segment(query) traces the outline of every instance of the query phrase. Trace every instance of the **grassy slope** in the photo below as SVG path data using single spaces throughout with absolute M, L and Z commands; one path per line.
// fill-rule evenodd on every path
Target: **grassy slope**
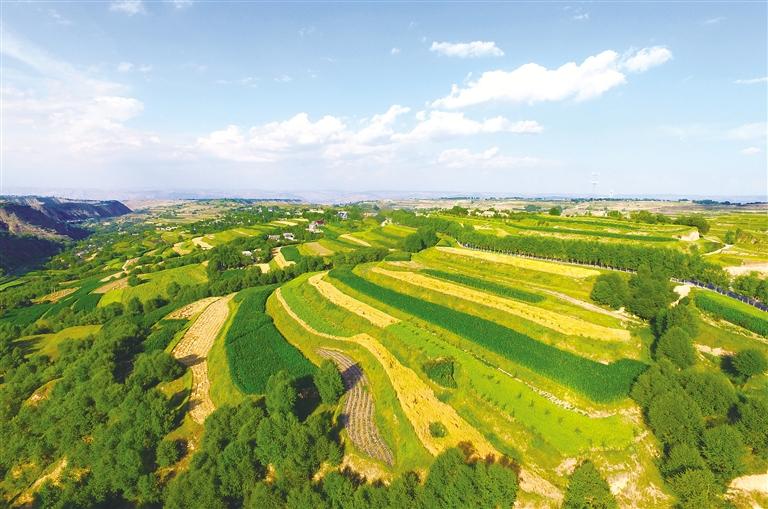
M 247 396 L 237 388 L 232 380 L 226 354 L 225 340 L 227 332 L 231 326 L 240 304 L 233 299 L 229 303 L 229 316 L 214 342 L 207 358 L 208 367 L 208 376 L 210 384 L 210 395 L 212 400 L 216 407 L 224 405 L 236 405 L 243 401 Z
M 207 281 L 205 267 L 201 264 L 193 264 L 142 275 L 141 279 L 145 281 L 134 287 L 128 287 L 107 292 L 99 302 L 99 306 L 102 307 L 114 302 L 120 302 L 124 304 L 134 296 L 143 302 L 157 296 L 167 297 L 167 287 L 174 281 L 181 285 L 186 285 L 200 283 Z
M 15 341 L 16 343 L 24 348 L 26 354 L 30 354 L 35 353 L 49 356 L 55 360 L 58 356 L 58 348 L 61 343 L 71 340 L 81 340 L 98 332 L 102 326 L 98 325 L 85 325 L 83 326 L 76 326 L 63 329 L 55 333 L 21 337 Z

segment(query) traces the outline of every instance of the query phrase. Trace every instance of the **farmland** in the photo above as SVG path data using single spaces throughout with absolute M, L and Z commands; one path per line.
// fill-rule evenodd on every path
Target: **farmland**
M 115 445 L 113 432 L 153 423 L 142 440 L 149 463 L 109 465 L 124 476 L 157 475 L 156 487 L 177 498 L 185 478 L 202 475 L 199 455 L 218 448 L 218 469 L 234 458 L 252 458 L 239 465 L 260 480 L 263 456 L 276 473 L 305 468 L 298 477 L 357 475 L 396 486 L 413 471 L 421 475 L 466 444 L 469 461 L 490 455 L 498 466 L 514 474 L 517 502 L 524 507 L 561 507 L 575 465 L 589 459 L 608 483 L 620 507 L 672 507 L 682 496 L 667 469 L 672 440 L 683 440 L 707 461 L 710 429 L 739 430 L 743 456 L 738 475 L 760 475 L 768 462 L 759 442 L 762 432 L 749 419 L 768 396 L 768 374 L 760 370 L 760 356 L 768 354 L 765 332 L 768 312 L 699 286 L 679 301 L 669 277 L 683 275 L 760 294 L 761 275 L 738 281 L 723 268 L 763 264 L 762 223 L 747 213 L 701 212 L 712 228 L 696 240 L 688 208 L 677 217 L 631 216 L 549 215 L 517 209 L 457 213 L 440 202 L 420 211 L 375 209 L 365 204 L 337 208 L 278 203 L 203 201 L 154 206 L 119 223 L 95 227 L 94 237 L 56 257 L 49 266 L 4 281 L 0 290 L 0 333 L 4 338 L 2 415 L 15 442 L 0 458 L 7 474 L 0 485 L 7 501 L 20 493 L 46 493 L 36 481 L 61 468 L 63 476 L 87 465 L 103 478 L 96 456 L 110 457 L 110 447 L 126 452 L 139 447 L 127 438 Z M 669 398 L 703 416 L 685 439 L 659 421 L 659 407 Z M 729 480 L 721 477 L 713 493 L 740 508 L 763 502 L 758 492 L 724 490 Z M 338 400 L 323 398 L 322 362 L 333 361 L 341 388 Z M 51 426 L 28 427 L 32 414 L 43 422 L 76 421 L 72 439 L 49 435 Z M 614 307 L 602 302 L 593 290 L 609 276 L 623 300 Z M 98 449 L 79 450 L 85 433 Z M 35 443 L 51 439 L 51 448 L 39 454 Z M 733 485 L 751 487 L 746 476 Z

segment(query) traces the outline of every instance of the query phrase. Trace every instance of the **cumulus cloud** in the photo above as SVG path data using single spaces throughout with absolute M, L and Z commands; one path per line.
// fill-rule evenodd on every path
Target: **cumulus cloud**
M 754 155 L 758 154 L 762 152 L 760 148 L 756 147 L 752 146 L 754 147 L 749 147 L 742 150 L 740 152 L 744 155 Z
M 142 14 L 146 13 L 145 7 L 142 0 L 119 0 L 113 1 L 110 5 L 110 11 L 119 12 L 132 16 L 138 14 Z
M 206 153 L 225 159 L 247 162 L 273 162 L 281 159 L 309 155 L 332 161 L 367 156 L 385 159 L 402 150 L 408 150 L 417 143 L 436 142 L 453 138 L 496 133 L 539 133 L 543 129 L 536 121 L 522 121 L 514 122 L 502 117 L 496 117 L 480 121 L 469 119 L 462 113 L 433 111 L 426 115 L 414 115 L 415 122 L 409 129 L 398 128 L 399 120 L 410 112 L 410 108 L 395 104 L 385 112 L 362 120 L 358 127 L 351 127 L 335 116 L 327 116 L 313 122 L 306 113 L 301 113 L 284 122 L 273 122 L 244 131 L 235 125 L 197 139 L 197 148 Z
M 170 2 L 175 8 L 180 10 L 189 7 L 193 4 L 193 0 L 170 0 Z
M 768 83 L 768 75 L 767 77 L 763 77 L 748 79 L 738 79 L 733 82 L 736 84 L 748 85 L 764 83 Z
M 655 46 L 648 48 L 643 48 L 625 59 L 622 64 L 622 68 L 635 73 L 644 72 L 651 68 L 662 64 L 672 59 L 672 53 L 668 48 L 661 46 Z
M 526 120 L 514 122 L 499 116 L 480 121 L 476 121 L 466 117 L 463 113 L 457 112 L 431 111 L 418 122 L 413 129 L 408 132 L 395 134 L 393 140 L 409 142 L 442 139 L 454 137 L 505 132 L 521 134 L 534 134 L 539 133 L 543 130 L 542 126 L 535 121 Z
M 505 53 L 492 41 L 474 41 L 466 43 L 459 43 L 441 42 L 433 41 L 429 51 L 438 53 L 445 56 L 464 58 L 472 58 L 494 56 L 500 57 Z
M 451 168 L 484 169 L 526 167 L 538 166 L 543 162 L 537 157 L 512 157 L 502 155 L 498 147 L 492 147 L 482 152 L 473 152 L 467 149 L 448 149 L 443 151 L 439 154 L 436 162 L 440 166 Z
M 432 107 L 454 109 L 492 102 L 526 103 L 533 104 L 538 102 L 559 101 L 570 99 L 580 101 L 598 97 L 609 90 L 625 83 L 627 79 L 623 71 L 642 72 L 671 58 L 671 52 L 661 47 L 642 49 L 627 55 L 624 62 L 616 51 L 608 50 L 587 58 L 581 63 L 569 62 L 555 69 L 548 69 L 536 63 L 525 64 L 511 71 L 497 70 L 484 72 L 478 79 L 470 81 L 463 87 L 454 84 L 450 94 L 433 102 Z
M 390 54 L 394 56 L 400 54 L 401 51 L 400 48 L 394 47 L 390 49 Z

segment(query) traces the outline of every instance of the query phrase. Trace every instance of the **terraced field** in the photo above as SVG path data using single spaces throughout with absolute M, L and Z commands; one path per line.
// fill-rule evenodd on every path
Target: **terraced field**
M 556 507 L 561 501 L 566 472 L 557 468 L 570 458 L 591 457 L 595 462 L 611 466 L 615 479 L 625 487 L 624 501 L 662 501 L 661 481 L 654 467 L 652 439 L 643 430 L 639 411 L 627 397 L 628 385 L 603 404 L 597 395 L 607 387 L 599 372 L 613 367 L 595 362 L 588 370 L 588 377 L 600 377 L 599 387 L 590 397 L 573 388 L 563 377 L 517 357 L 501 355 L 465 330 L 458 332 L 430 310 L 423 314 L 409 304 L 405 307 L 373 295 L 334 272 L 301 277 L 282 287 L 276 297 L 281 304 L 267 306 L 282 333 L 308 356 L 324 349 L 336 350 L 353 359 L 350 346 L 362 346 L 372 357 L 361 354 L 359 364 L 369 373 L 384 368 L 385 378 L 375 377 L 369 381 L 375 403 L 370 420 L 376 423 L 385 442 L 393 444 L 394 469 L 400 469 L 407 459 L 403 458 L 401 428 L 397 428 L 377 414 L 381 407 L 377 397 L 390 399 L 402 411 L 412 432 L 429 452 L 435 453 L 435 439 L 423 431 L 433 419 L 445 423 L 444 412 L 429 410 L 431 398 L 421 399 L 415 409 L 410 403 L 414 387 L 425 387 L 454 412 L 467 440 L 478 432 L 497 454 L 506 454 L 523 461 L 521 500 L 538 507 Z M 451 271 L 453 261 L 471 268 L 473 259 L 434 248 L 418 255 L 415 262 L 400 265 L 385 262 L 361 267 L 350 275 L 385 290 L 416 286 L 442 296 L 442 302 L 453 309 L 466 299 L 440 294 L 428 270 Z M 607 312 L 600 313 L 546 293 L 546 287 L 518 284 L 513 287 L 537 302 L 502 297 L 499 293 L 450 282 L 464 290 L 472 290 L 471 305 L 481 307 L 496 299 L 567 312 L 581 325 L 621 332 L 613 340 L 597 339 L 603 346 L 632 338 L 623 348 L 641 350 L 640 340 L 626 326 L 635 322 Z M 569 278 L 578 285 L 590 284 L 595 275 L 571 271 L 571 266 L 555 264 L 536 264 L 536 271 L 494 261 L 497 266 L 541 274 L 546 278 Z M 456 388 L 444 388 L 431 380 L 423 368 L 431 359 L 454 359 Z M 419 285 L 391 278 L 388 273 L 420 276 Z M 293 331 L 284 325 L 286 321 L 303 324 Z M 560 372 L 568 369 L 568 363 L 554 362 Z M 390 288 L 379 286 L 383 277 L 392 281 Z M 307 343 L 307 331 L 318 339 Z M 472 275 L 481 279 L 482 268 Z M 500 315 L 498 308 L 486 316 Z M 534 335 L 531 341 L 543 346 Z M 549 358 L 562 353 L 549 352 Z M 469 329 L 479 330 L 475 322 Z M 479 258 L 478 263 L 491 263 Z
M 342 418 L 342 422 L 353 444 L 360 450 L 372 458 L 392 466 L 394 461 L 393 455 L 391 450 L 382 439 L 374 420 L 374 402 L 369 393 L 368 382 L 360 367 L 349 357 L 338 351 L 326 349 L 319 349 L 318 354 L 325 358 L 331 359 L 337 366 L 341 374 L 347 394 Z

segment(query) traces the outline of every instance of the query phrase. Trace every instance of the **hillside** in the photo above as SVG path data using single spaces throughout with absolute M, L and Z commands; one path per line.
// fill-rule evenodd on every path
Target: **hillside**
M 36 264 L 59 251 L 63 242 L 83 239 L 89 235 L 90 231 L 76 224 L 91 219 L 102 219 L 126 214 L 132 211 L 119 201 L 80 201 L 48 197 L 22 196 L 24 197 L 0 197 L 0 270 L 11 271 Z

